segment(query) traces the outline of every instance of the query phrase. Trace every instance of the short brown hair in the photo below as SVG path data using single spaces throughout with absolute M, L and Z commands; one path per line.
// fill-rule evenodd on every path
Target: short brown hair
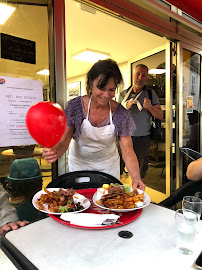
M 135 66 L 137 67 L 135 68 L 140 67 L 148 69 L 147 70 L 147 74 L 149 70 L 147 66 L 143 64 L 139 64 Z

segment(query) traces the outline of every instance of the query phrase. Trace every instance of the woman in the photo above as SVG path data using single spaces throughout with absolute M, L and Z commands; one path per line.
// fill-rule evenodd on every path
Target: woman
M 110 59 L 106 60 L 101 60 L 94 64 L 87 75 L 87 89 L 88 95 L 78 97 L 68 102 L 65 111 L 67 119 L 67 127 L 65 133 L 59 143 L 51 149 L 44 147 L 43 154 L 44 158 L 49 162 L 55 162 L 58 158 L 62 156 L 69 147 L 69 154 L 68 158 L 69 172 L 84 170 L 95 170 L 104 172 L 114 176 L 120 180 L 120 159 L 116 145 L 116 140 L 119 140 L 122 153 L 125 163 L 132 180 L 132 186 L 144 190 L 145 187 L 140 177 L 138 161 L 133 149 L 131 135 L 135 127 L 133 120 L 128 111 L 119 104 L 113 100 L 117 88 L 123 81 L 121 73 L 116 62 Z

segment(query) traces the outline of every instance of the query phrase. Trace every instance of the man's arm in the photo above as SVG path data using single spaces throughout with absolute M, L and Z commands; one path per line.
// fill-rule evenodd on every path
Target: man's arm
M 190 163 L 188 166 L 186 174 L 188 179 L 193 181 L 197 181 L 201 179 L 202 179 L 202 157 Z
M 12 206 L 9 200 L 9 195 L 4 188 L 0 185 L 0 227 L 7 223 L 12 222 L 14 222 L 19 220 L 16 209 Z
M 27 221 L 18 221 L 19 219 L 16 210 L 11 204 L 9 201 L 8 196 L 9 198 L 8 194 L 0 184 L 0 237 L 2 233 L 10 230 L 14 230 L 18 229 L 18 227 L 24 226 L 30 222 Z
M 128 100 L 127 100 L 132 90 L 132 86 L 129 90 L 129 92 L 127 88 L 127 90 L 123 90 L 120 94 L 118 102 L 122 104 L 122 106 L 128 110 L 129 108 L 127 106 Z M 131 104 L 130 108 L 132 106 Z
M 160 105 L 158 104 L 153 106 L 151 103 L 151 100 L 150 100 L 146 98 L 144 100 L 143 107 L 148 110 L 149 110 L 149 111 L 152 115 L 153 117 L 158 119 L 161 120 L 163 119 L 163 112 Z

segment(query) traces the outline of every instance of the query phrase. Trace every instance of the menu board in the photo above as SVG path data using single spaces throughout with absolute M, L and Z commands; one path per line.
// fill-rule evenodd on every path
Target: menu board
M 36 142 L 31 136 L 28 131 L 26 127 L 26 116 L 27 112 L 31 106 L 39 102 L 43 101 L 43 95 L 42 82 L 40 81 L 0 76 L 0 91 L 1 95 L 0 104 L 0 147 L 9 146 L 23 145 L 36 144 Z
M 1 33 L 0 34 L 0 41 L 1 47 L 0 45 L 1 51 L 1 58 L 17 61 L 22 62 L 33 64 L 36 64 L 36 42 L 5 34 Z

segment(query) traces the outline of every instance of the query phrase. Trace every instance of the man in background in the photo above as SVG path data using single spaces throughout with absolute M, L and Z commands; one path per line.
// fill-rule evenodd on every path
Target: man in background
M 139 164 L 140 168 L 140 174 L 143 182 L 145 182 L 145 178 L 148 167 L 149 155 L 149 151 L 151 143 L 150 132 L 151 124 L 150 120 L 151 116 L 161 120 L 163 119 L 163 112 L 160 105 L 158 97 L 155 91 L 151 89 L 152 100 L 149 99 L 150 93 L 149 95 L 148 88 L 144 85 L 148 79 L 148 66 L 141 64 L 137 65 L 133 74 L 133 85 L 128 88 L 120 93 L 120 101 L 124 107 L 129 110 L 136 126 L 136 129 L 132 135 L 133 147 L 138 159 Z

